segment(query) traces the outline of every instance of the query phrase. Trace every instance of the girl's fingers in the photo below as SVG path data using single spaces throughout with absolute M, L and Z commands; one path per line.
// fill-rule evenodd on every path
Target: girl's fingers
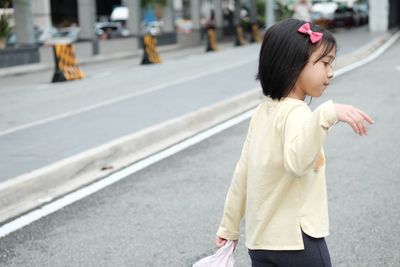
M 359 123 L 363 132 L 363 135 L 367 135 L 368 133 L 368 128 L 366 124 L 367 123 L 363 123 L 366 121 L 370 123 L 371 125 L 374 122 L 368 115 L 362 112 L 363 113 L 358 113 L 358 115 L 360 118 L 360 119 Z
M 365 123 L 373 124 L 374 120 L 367 114 L 361 110 L 350 105 L 336 104 L 335 106 L 335 110 L 339 120 L 340 121 L 347 123 L 353 128 L 354 132 L 361 136 L 363 135 L 367 135 L 368 131 L 367 124 Z
M 368 133 L 368 129 L 364 121 L 370 122 L 370 123 L 374 121 L 366 114 L 361 111 L 361 113 L 360 114 L 359 110 L 355 110 L 352 114 L 352 116 L 351 116 L 355 121 L 358 125 L 359 130 L 361 130 L 361 135 L 367 135 Z M 371 119 L 371 121 L 366 120 L 368 119 Z M 367 116 L 368 118 L 364 117 Z
M 360 121 L 359 123 L 358 121 L 359 130 L 360 128 L 361 134 L 359 135 L 364 136 L 362 135 L 367 135 L 368 131 L 367 128 L 363 122 L 364 121 Z
M 349 113 L 348 115 L 350 122 L 350 124 L 353 128 L 357 134 L 361 136 L 363 134 L 363 130 L 359 122 L 360 120 L 358 116 L 353 114 L 354 113 Z
M 367 135 L 367 131 L 368 132 L 366 127 L 362 121 L 359 123 L 359 127 L 361 130 L 361 135 Z
M 360 110 L 356 108 L 356 110 L 365 120 L 371 124 L 375 123 L 375 121 L 367 114 L 361 110 Z
M 349 121 L 349 124 L 353 129 L 355 133 L 359 134 L 358 127 L 357 129 L 357 124 L 353 121 Z
M 225 245 L 227 241 L 227 240 L 217 236 L 215 241 L 217 248 L 219 248 Z

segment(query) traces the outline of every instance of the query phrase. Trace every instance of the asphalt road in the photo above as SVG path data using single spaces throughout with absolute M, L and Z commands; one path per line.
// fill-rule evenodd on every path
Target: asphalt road
M 52 71 L 42 72 L 1 78 L 0 97 L 0 182 L 32 171 L 139 130 L 187 113 L 250 90 L 256 86 L 255 77 L 259 43 L 238 48 L 224 43 L 218 53 L 204 53 L 204 47 L 198 47 L 165 53 L 163 57 L 165 64 L 150 66 L 138 66 L 138 58 L 131 58 L 82 66 L 87 75 L 84 80 L 55 84 L 49 83 Z M 339 57 L 360 47 L 380 34 L 370 34 L 365 26 L 348 31 L 341 29 L 335 31 L 339 46 Z
M 220 218 L 224 200 L 235 164 L 238 159 L 248 122 L 244 122 L 135 174 L 128 178 L 5 237 L 0 240 L 0 266 L 189 266 L 198 259 L 214 252 L 214 237 Z M 339 124 L 330 132 L 325 148 L 327 160 L 327 176 L 331 229 L 331 234 L 327 240 L 334 266 L 363 267 L 400 266 L 399 194 L 400 184 L 399 139 L 400 122 L 398 115 L 400 111 L 399 85 L 400 81 L 400 42 L 398 42 L 379 58 L 371 63 L 335 79 L 322 98 L 312 100 L 313 107 L 328 99 L 357 106 L 369 113 L 376 120 L 367 137 L 357 137 L 348 126 Z M 250 266 L 244 242 L 240 242 L 238 249 L 235 253 L 237 266 Z
M 27 86 L 0 90 L 1 105 L 0 118 L 0 182 L 26 173 L 140 130 L 188 113 L 251 90 L 257 85 L 255 80 L 256 62 L 259 43 L 241 48 L 231 48 L 219 53 L 199 54 L 164 64 L 141 67 L 137 66 L 107 73 L 103 76 L 95 76 L 81 81 L 52 85 L 46 88 L 27 90 Z M 7 133 L 11 129 L 16 131 Z

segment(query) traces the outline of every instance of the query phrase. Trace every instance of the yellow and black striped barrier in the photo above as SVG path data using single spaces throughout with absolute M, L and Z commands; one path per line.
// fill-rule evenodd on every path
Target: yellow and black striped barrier
M 235 46 L 243 46 L 245 43 L 245 36 L 243 28 L 241 25 L 237 25 L 239 26 L 236 26 L 236 31 L 235 29 L 236 37 Z
M 207 45 L 206 52 L 212 51 L 216 51 L 218 50 L 217 41 L 217 37 L 215 29 L 210 28 L 210 29 L 207 30 Z
M 251 28 L 252 32 L 252 35 L 251 42 L 262 42 L 262 39 L 261 34 L 259 28 L 260 27 L 256 24 L 252 24 Z
M 157 41 L 155 37 L 151 35 L 145 35 L 143 38 L 143 45 L 144 51 L 143 58 L 141 64 L 153 64 L 160 63 L 162 62 L 157 52 Z
M 59 82 L 72 80 L 83 79 L 85 75 L 78 67 L 76 63 L 75 48 L 74 44 L 57 44 L 53 46 L 55 59 L 55 72 L 52 79 L 52 82 Z

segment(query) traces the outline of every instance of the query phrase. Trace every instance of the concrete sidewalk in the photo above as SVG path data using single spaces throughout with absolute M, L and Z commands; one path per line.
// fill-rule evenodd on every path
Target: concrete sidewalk
M 35 208 L 78 188 L 95 181 L 142 158 L 146 157 L 169 146 L 245 111 L 257 105 L 262 99 L 261 92 L 257 89 L 231 98 L 219 103 L 208 105 L 177 117 L 172 117 L 163 123 L 155 125 L 119 139 L 110 142 L 68 158 L 26 174 L 8 180 L 0 184 L 0 222 L 4 222 L 27 211 Z M 393 33 L 387 33 L 376 35 L 366 34 L 365 30 L 361 28 L 356 30 L 349 36 L 345 37 L 348 32 L 336 33 L 339 42 L 347 53 L 338 59 L 338 68 L 342 68 L 347 65 L 357 61 L 368 55 L 375 50 L 391 37 Z M 354 48 L 353 38 L 359 41 L 358 49 Z M 342 37 L 345 41 L 340 41 Z
M 87 52 L 90 48 L 88 43 L 81 43 L 75 44 L 77 61 L 79 66 L 90 64 L 94 64 L 102 62 L 127 58 L 134 58 L 142 56 L 143 52 L 136 47 L 132 47 L 131 51 L 126 49 L 127 43 L 126 45 L 127 40 L 122 39 L 120 40 L 114 40 L 106 41 L 116 45 L 114 49 L 118 52 L 110 52 L 103 54 L 95 55 L 91 55 Z M 50 70 L 54 68 L 54 61 L 53 48 L 48 46 L 44 46 L 39 48 L 41 63 L 9 67 L 7 68 L 0 68 L 0 77 L 3 77 L 16 75 L 20 75 L 37 72 Z M 176 50 L 180 47 L 177 45 L 168 45 L 158 48 L 159 52 L 167 52 Z
M 79 66 L 86 65 L 96 64 L 103 62 L 128 58 L 140 58 L 144 52 L 137 47 L 137 38 L 127 38 L 125 39 L 120 39 L 100 41 L 103 53 L 96 55 L 91 55 L 91 43 L 77 43 L 76 46 L 77 61 Z M 363 26 L 349 30 L 341 28 L 334 30 L 333 32 L 339 44 L 338 51 L 338 56 L 344 55 L 352 52 L 358 49 L 362 46 L 382 35 L 382 33 L 370 33 L 367 26 Z M 44 46 L 40 48 L 40 53 L 41 63 L 4 68 L 0 68 L 0 78 L 8 76 L 19 75 L 50 70 L 54 68 L 54 61 L 52 48 Z M 178 44 L 159 46 L 158 50 L 160 54 L 169 53 L 181 50 L 198 50 L 206 47 L 205 40 L 202 40 L 202 44 L 198 46 L 188 47 L 183 48 Z M 222 48 L 232 46 L 233 40 L 224 40 L 218 44 Z
M 79 66 L 96 64 L 109 61 L 116 61 L 129 58 L 141 58 L 143 55 L 143 49 L 139 48 L 137 38 L 118 38 L 120 39 L 99 40 L 100 54 L 96 55 L 92 55 L 92 43 L 88 42 L 82 42 L 74 43 L 76 51 L 76 55 L 77 63 Z M 22 75 L 37 72 L 50 70 L 54 69 L 54 54 L 52 46 L 41 46 L 39 49 L 40 59 L 39 63 L 4 68 L 0 68 L 0 77 L 4 77 L 18 75 Z M 206 40 L 202 39 L 197 45 L 187 45 L 178 43 L 159 46 L 156 48 L 160 54 L 166 54 L 184 50 L 188 51 L 193 50 L 206 49 Z M 225 38 L 218 43 L 219 47 L 228 47 L 233 45 L 231 38 Z

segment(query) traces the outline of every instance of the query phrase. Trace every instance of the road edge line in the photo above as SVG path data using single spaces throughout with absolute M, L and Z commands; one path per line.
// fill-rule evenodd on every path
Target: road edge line
M 28 173 L 19 176 L 0 183 L 0 225 L 20 215 L 54 200 L 79 188 L 94 182 L 134 163 L 184 140 L 198 133 L 221 123 L 244 112 L 257 106 L 263 99 L 261 88 L 257 88 L 248 92 L 181 116 L 117 139 L 102 145 Z

